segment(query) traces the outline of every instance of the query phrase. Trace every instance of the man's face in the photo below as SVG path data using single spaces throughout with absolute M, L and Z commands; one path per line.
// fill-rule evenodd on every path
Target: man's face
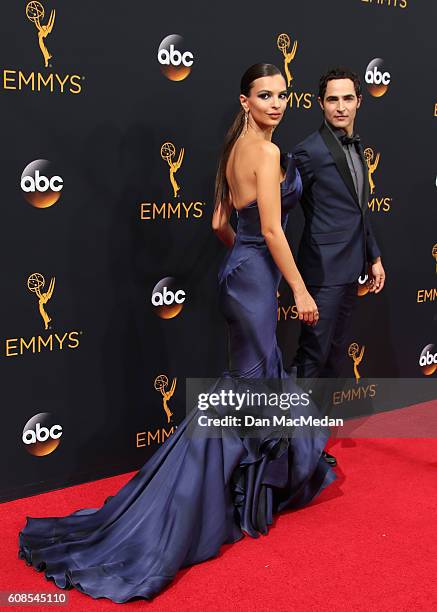
M 353 131 L 354 122 L 357 110 L 360 106 L 362 97 L 356 95 L 353 80 L 346 78 L 342 79 L 335 79 L 328 81 L 326 90 L 323 101 L 318 97 L 319 103 L 324 113 L 325 118 L 333 127 L 343 129 L 348 135 L 352 135 Z

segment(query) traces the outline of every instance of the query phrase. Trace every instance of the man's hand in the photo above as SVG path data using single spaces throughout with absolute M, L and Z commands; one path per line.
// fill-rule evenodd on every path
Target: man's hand
M 369 286 L 369 291 L 376 294 L 380 292 L 383 288 L 385 283 L 385 272 L 380 258 L 379 257 L 369 266 L 368 273 L 369 278 L 368 282 Z

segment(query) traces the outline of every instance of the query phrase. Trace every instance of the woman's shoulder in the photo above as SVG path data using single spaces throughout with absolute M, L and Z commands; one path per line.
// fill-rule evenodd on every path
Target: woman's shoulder
M 269 141 L 262 141 L 255 144 L 252 152 L 255 159 L 258 165 L 267 163 L 274 164 L 278 164 L 280 160 L 281 156 L 281 151 L 277 145 Z
M 275 143 L 266 140 L 262 140 L 254 145 L 254 149 L 259 153 L 263 154 L 267 156 L 280 156 L 280 149 Z

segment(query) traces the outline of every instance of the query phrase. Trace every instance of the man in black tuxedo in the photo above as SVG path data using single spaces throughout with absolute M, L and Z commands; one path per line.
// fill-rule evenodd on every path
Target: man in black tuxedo
M 355 116 L 362 100 L 360 80 L 351 70 L 335 68 L 320 78 L 318 101 L 325 117 L 321 128 L 309 136 L 292 150 L 304 185 L 302 203 L 305 219 L 305 225 L 298 253 L 298 265 L 307 287 L 316 302 L 320 317 L 317 325 L 302 325 L 298 348 L 294 363 L 299 378 L 338 377 L 345 357 L 348 325 L 357 297 L 357 285 L 359 276 L 367 274 L 370 292 L 379 293 L 384 286 L 385 274 L 381 259 L 381 254 L 372 231 L 367 212 L 369 191 L 368 174 L 359 137 L 354 131 Z M 325 460 L 336 466 L 335 457 L 325 452 Z

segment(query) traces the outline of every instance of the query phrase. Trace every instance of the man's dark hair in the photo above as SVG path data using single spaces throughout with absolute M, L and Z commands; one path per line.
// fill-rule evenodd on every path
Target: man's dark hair
M 321 76 L 319 83 L 319 98 L 323 101 L 326 91 L 327 87 L 327 83 L 332 80 L 341 79 L 349 79 L 353 81 L 356 94 L 358 98 L 361 94 L 361 83 L 359 78 L 357 74 L 349 69 L 341 67 L 337 67 L 330 70 L 325 74 Z

